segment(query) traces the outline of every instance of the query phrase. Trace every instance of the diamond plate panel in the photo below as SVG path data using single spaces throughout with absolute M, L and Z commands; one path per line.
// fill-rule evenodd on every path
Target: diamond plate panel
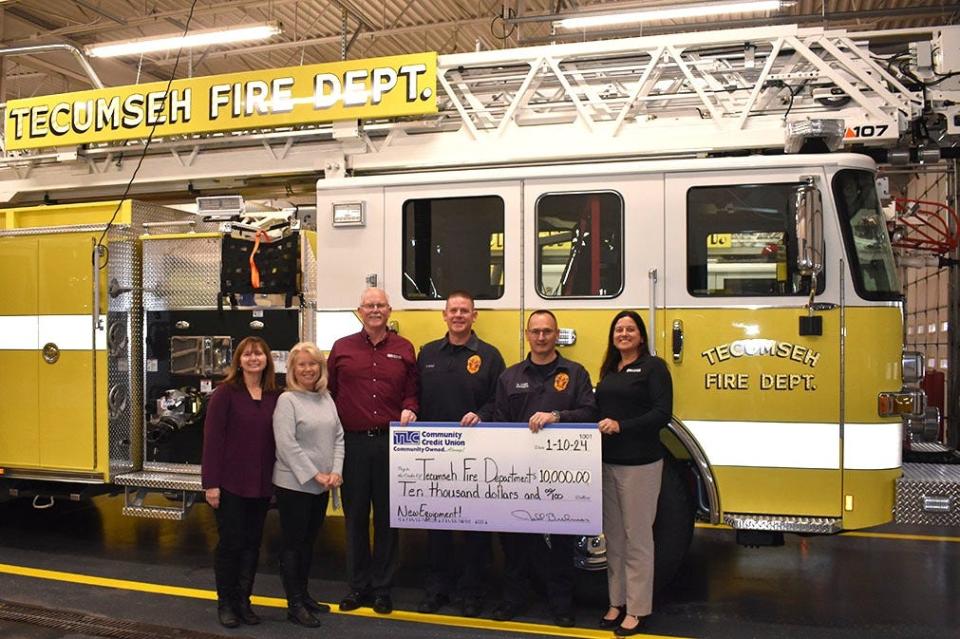
M 144 518 L 170 520 L 174 520 L 179 521 L 184 519 L 186 512 L 180 509 L 145 506 L 124 506 L 122 509 L 122 515 L 126 516 Z
M 220 237 L 181 238 L 183 237 L 155 239 L 143 242 L 143 283 L 144 289 L 143 302 L 145 310 L 160 310 L 194 308 L 216 308 L 220 284 Z
M 794 532 L 828 534 L 839 532 L 841 528 L 841 522 L 840 518 L 791 516 L 769 516 L 749 514 L 725 513 L 724 518 L 724 523 L 736 529 L 745 530 L 761 530 L 781 532 Z
M 139 425 L 142 421 L 134 407 L 141 405 L 139 375 L 140 360 L 138 344 L 140 311 L 139 278 L 140 273 L 135 229 L 128 225 L 112 226 L 108 234 L 108 267 L 106 273 L 108 293 L 107 328 L 107 356 L 108 368 L 106 394 L 108 418 L 108 439 L 109 471 L 111 476 L 131 470 L 139 463 L 139 446 L 131 445 L 132 441 L 139 441 Z
M 318 266 L 316 256 L 308 239 L 308 232 L 301 234 L 302 250 L 302 270 L 303 292 L 306 309 L 300 314 L 301 326 L 301 341 L 316 342 L 316 313 L 318 289 Z
M 181 490 L 199 492 L 203 491 L 200 475 L 142 471 L 119 475 L 114 478 L 116 484 L 127 486 L 158 489 Z
M 139 467 L 142 462 L 142 447 L 133 443 L 142 441 L 142 375 L 143 357 L 142 324 L 142 280 L 141 253 L 138 238 L 143 232 L 143 223 L 166 222 L 191 219 L 191 214 L 157 205 L 134 202 L 131 209 L 131 225 L 112 225 L 108 232 L 108 253 L 105 285 L 108 291 L 107 326 L 107 359 L 108 365 L 106 395 L 108 414 L 108 452 L 111 477 Z
M 906 524 L 942 526 L 960 526 L 960 465 L 930 464 L 909 463 L 903 465 L 903 475 L 896 483 L 896 495 L 895 516 L 897 523 Z

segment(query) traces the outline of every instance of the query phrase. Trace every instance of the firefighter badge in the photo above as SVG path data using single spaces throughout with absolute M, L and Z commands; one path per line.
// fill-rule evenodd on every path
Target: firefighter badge
M 555 376 L 554 381 L 554 386 L 555 390 L 559 392 L 563 392 L 567 388 L 569 381 L 569 375 L 566 373 L 560 373 Z
M 474 354 L 467 360 L 466 365 L 466 370 L 471 374 L 475 374 L 481 369 L 482 360 L 480 356 L 476 354 Z

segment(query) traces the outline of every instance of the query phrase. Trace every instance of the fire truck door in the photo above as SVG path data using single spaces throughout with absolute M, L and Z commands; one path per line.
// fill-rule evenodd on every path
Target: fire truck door
M 663 317 L 656 317 L 663 304 L 663 288 L 651 281 L 651 271 L 663 272 L 663 194 L 661 174 L 619 174 L 528 179 L 524 183 L 524 318 L 533 310 L 546 307 L 556 314 L 561 332 L 558 343 L 561 355 L 585 365 L 595 384 L 607 344 L 610 322 L 619 309 L 637 310 L 648 325 L 651 341 Z M 652 295 L 658 299 L 651 306 Z
M 95 379 L 98 387 L 105 387 L 106 363 L 102 330 L 97 331 L 97 347 L 95 351 L 92 315 L 94 278 L 99 282 L 99 307 L 101 316 L 106 314 L 104 276 L 95 269 L 92 257 L 96 235 L 87 233 L 68 233 L 39 238 L 37 266 L 38 314 L 39 318 L 37 348 L 34 355 L 38 370 L 39 464 L 46 469 L 93 470 L 96 465 L 97 424 L 106 429 L 105 415 L 94 415 L 97 394 Z M 101 413 L 105 407 L 102 400 L 97 407 Z M 93 357 L 98 357 L 95 372 Z
M 715 472 L 723 512 L 792 516 L 840 517 L 842 487 L 839 376 L 840 315 L 838 273 L 828 267 L 817 283 L 816 301 L 823 328 L 816 335 L 800 328 L 812 281 L 796 272 L 796 249 L 791 208 L 793 189 L 800 179 L 795 170 L 779 169 L 768 171 L 722 171 L 671 175 L 665 178 L 666 224 L 666 342 L 661 354 L 671 369 L 675 391 L 675 415 L 698 441 Z M 823 264 L 837 264 L 841 256 L 827 254 Z M 836 234 L 835 225 L 825 224 L 826 232 Z

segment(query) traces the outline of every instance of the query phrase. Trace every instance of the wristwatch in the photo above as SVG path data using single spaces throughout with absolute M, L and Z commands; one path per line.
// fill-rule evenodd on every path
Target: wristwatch
M 554 418 L 557 421 L 561 420 L 560 419 L 560 415 L 559 411 L 555 410 L 553 410 L 549 412 Z

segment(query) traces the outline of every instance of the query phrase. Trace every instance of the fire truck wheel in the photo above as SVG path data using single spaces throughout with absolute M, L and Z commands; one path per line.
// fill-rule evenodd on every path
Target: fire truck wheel
M 673 580 L 681 566 L 693 537 L 695 514 L 695 504 L 689 482 L 685 481 L 681 465 L 669 455 L 664 459 L 662 482 L 654 530 L 655 550 L 655 568 L 654 587 L 655 591 L 661 591 Z

